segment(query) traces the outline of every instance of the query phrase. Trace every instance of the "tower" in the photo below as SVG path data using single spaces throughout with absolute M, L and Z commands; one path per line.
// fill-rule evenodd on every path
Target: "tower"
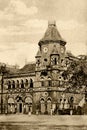
M 46 87 L 50 85 L 53 86 L 57 85 L 55 83 L 55 82 L 58 83 L 57 81 L 60 75 L 60 71 L 63 70 L 63 67 L 61 67 L 63 60 L 64 62 L 65 53 L 66 47 L 65 49 L 66 42 L 61 36 L 57 29 L 56 22 L 54 21 L 49 21 L 48 23 L 48 27 L 45 33 L 43 38 L 39 41 L 38 46 L 39 44 L 39 49 L 37 54 L 36 57 L 36 86 L 44 86 Z M 50 78 L 50 82 L 49 80 Z

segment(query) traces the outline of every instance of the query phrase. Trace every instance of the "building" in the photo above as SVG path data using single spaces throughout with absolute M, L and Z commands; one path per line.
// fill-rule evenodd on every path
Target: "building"
M 1 101 L 1 113 L 15 114 L 16 113 L 28 114 L 30 112 L 34 114 L 38 112 L 41 114 L 49 114 L 52 112 L 55 114 L 62 114 L 60 113 L 67 114 L 65 113 L 70 114 L 70 110 L 72 110 L 76 109 L 79 105 L 80 103 L 80 106 L 84 104 L 84 92 L 80 93 L 80 90 L 74 91 L 72 89 L 68 91 L 69 86 L 68 83 L 68 76 L 67 78 L 62 75 L 65 70 L 67 70 L 67 67 L 73 59 L 72 56 L 70 59 L 66 54 L 66 42 L 61 36 L 57 29 L 55 21 L 51 21 L 49 22 L 48 23 L 48 27 L 43 38 L 39 41 L 38 46 L 38 51 L 35 57 L 37 61 L 33 64 L 25 65 L 19 72 L 10 74 L 7 74 L 2 77 L 4 78 L 3 85 L 1 82 L 1 93 L 0 95 L 2 100 Z M 79 59 L 74 59 L 77 60 Z

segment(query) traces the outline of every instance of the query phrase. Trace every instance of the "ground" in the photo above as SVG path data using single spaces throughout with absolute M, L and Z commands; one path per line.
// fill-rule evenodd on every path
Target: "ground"
M 85 115 L 77 116 L 73 115 L 69 116 L 71 115 L 64 115 L 66 116 L 62 115 L 0 115 L 0 123 L 5 123 L 5 122 L 9 123 L 13 123 L 17 124 L 20 123 L 24 123 L 21 125 L 26 124 L 31 124 L 36 125 L 34 124 L 43 125 L 71 125 L 75 126 L 79 125 L 77 126 L 87 125 L 87 116 Z

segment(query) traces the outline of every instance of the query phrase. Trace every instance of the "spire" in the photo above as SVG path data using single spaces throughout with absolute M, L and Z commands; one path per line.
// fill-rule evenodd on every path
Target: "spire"
M 48 27 L 43 38 L 39 41 L 39 45 L 42 43 L 51 42 L 49 41 L 54 42 L 60 43 L 65 45 L 67 43 L 65 41 L 61 36 L 57 29 L 56 25 L 56 21 L 48 21 Z

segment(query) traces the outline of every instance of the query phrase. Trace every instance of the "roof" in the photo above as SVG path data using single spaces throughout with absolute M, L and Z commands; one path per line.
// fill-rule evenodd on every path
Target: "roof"
M 35 63 L 29 63 L 31 64 L 26 64 L 26 65 L 18 71 L 21 73 L 34 72 L 35 72 L 35 65 L 36 67 Z
M 36 57 L 41 57 L 41 51 L 39 49 L 36 55 Z
M 41 42 L 51 41 L 54 42 L 60 42 L 64 44 L 66 44 L 65 40 L 63 39 L 57 29 L 55 21 L 50 22 L 48 23 L 48 27 L 43 38 L 39 41 L 39 44 L 41 44 Z
M 0 68 L 0 74 L 3 73 L 6 75 L 9 74 L 17 73 L 19 70 L 18 68 L 10 66 L 8 67 L 6 64 L 5 66 L 1 65 Z

